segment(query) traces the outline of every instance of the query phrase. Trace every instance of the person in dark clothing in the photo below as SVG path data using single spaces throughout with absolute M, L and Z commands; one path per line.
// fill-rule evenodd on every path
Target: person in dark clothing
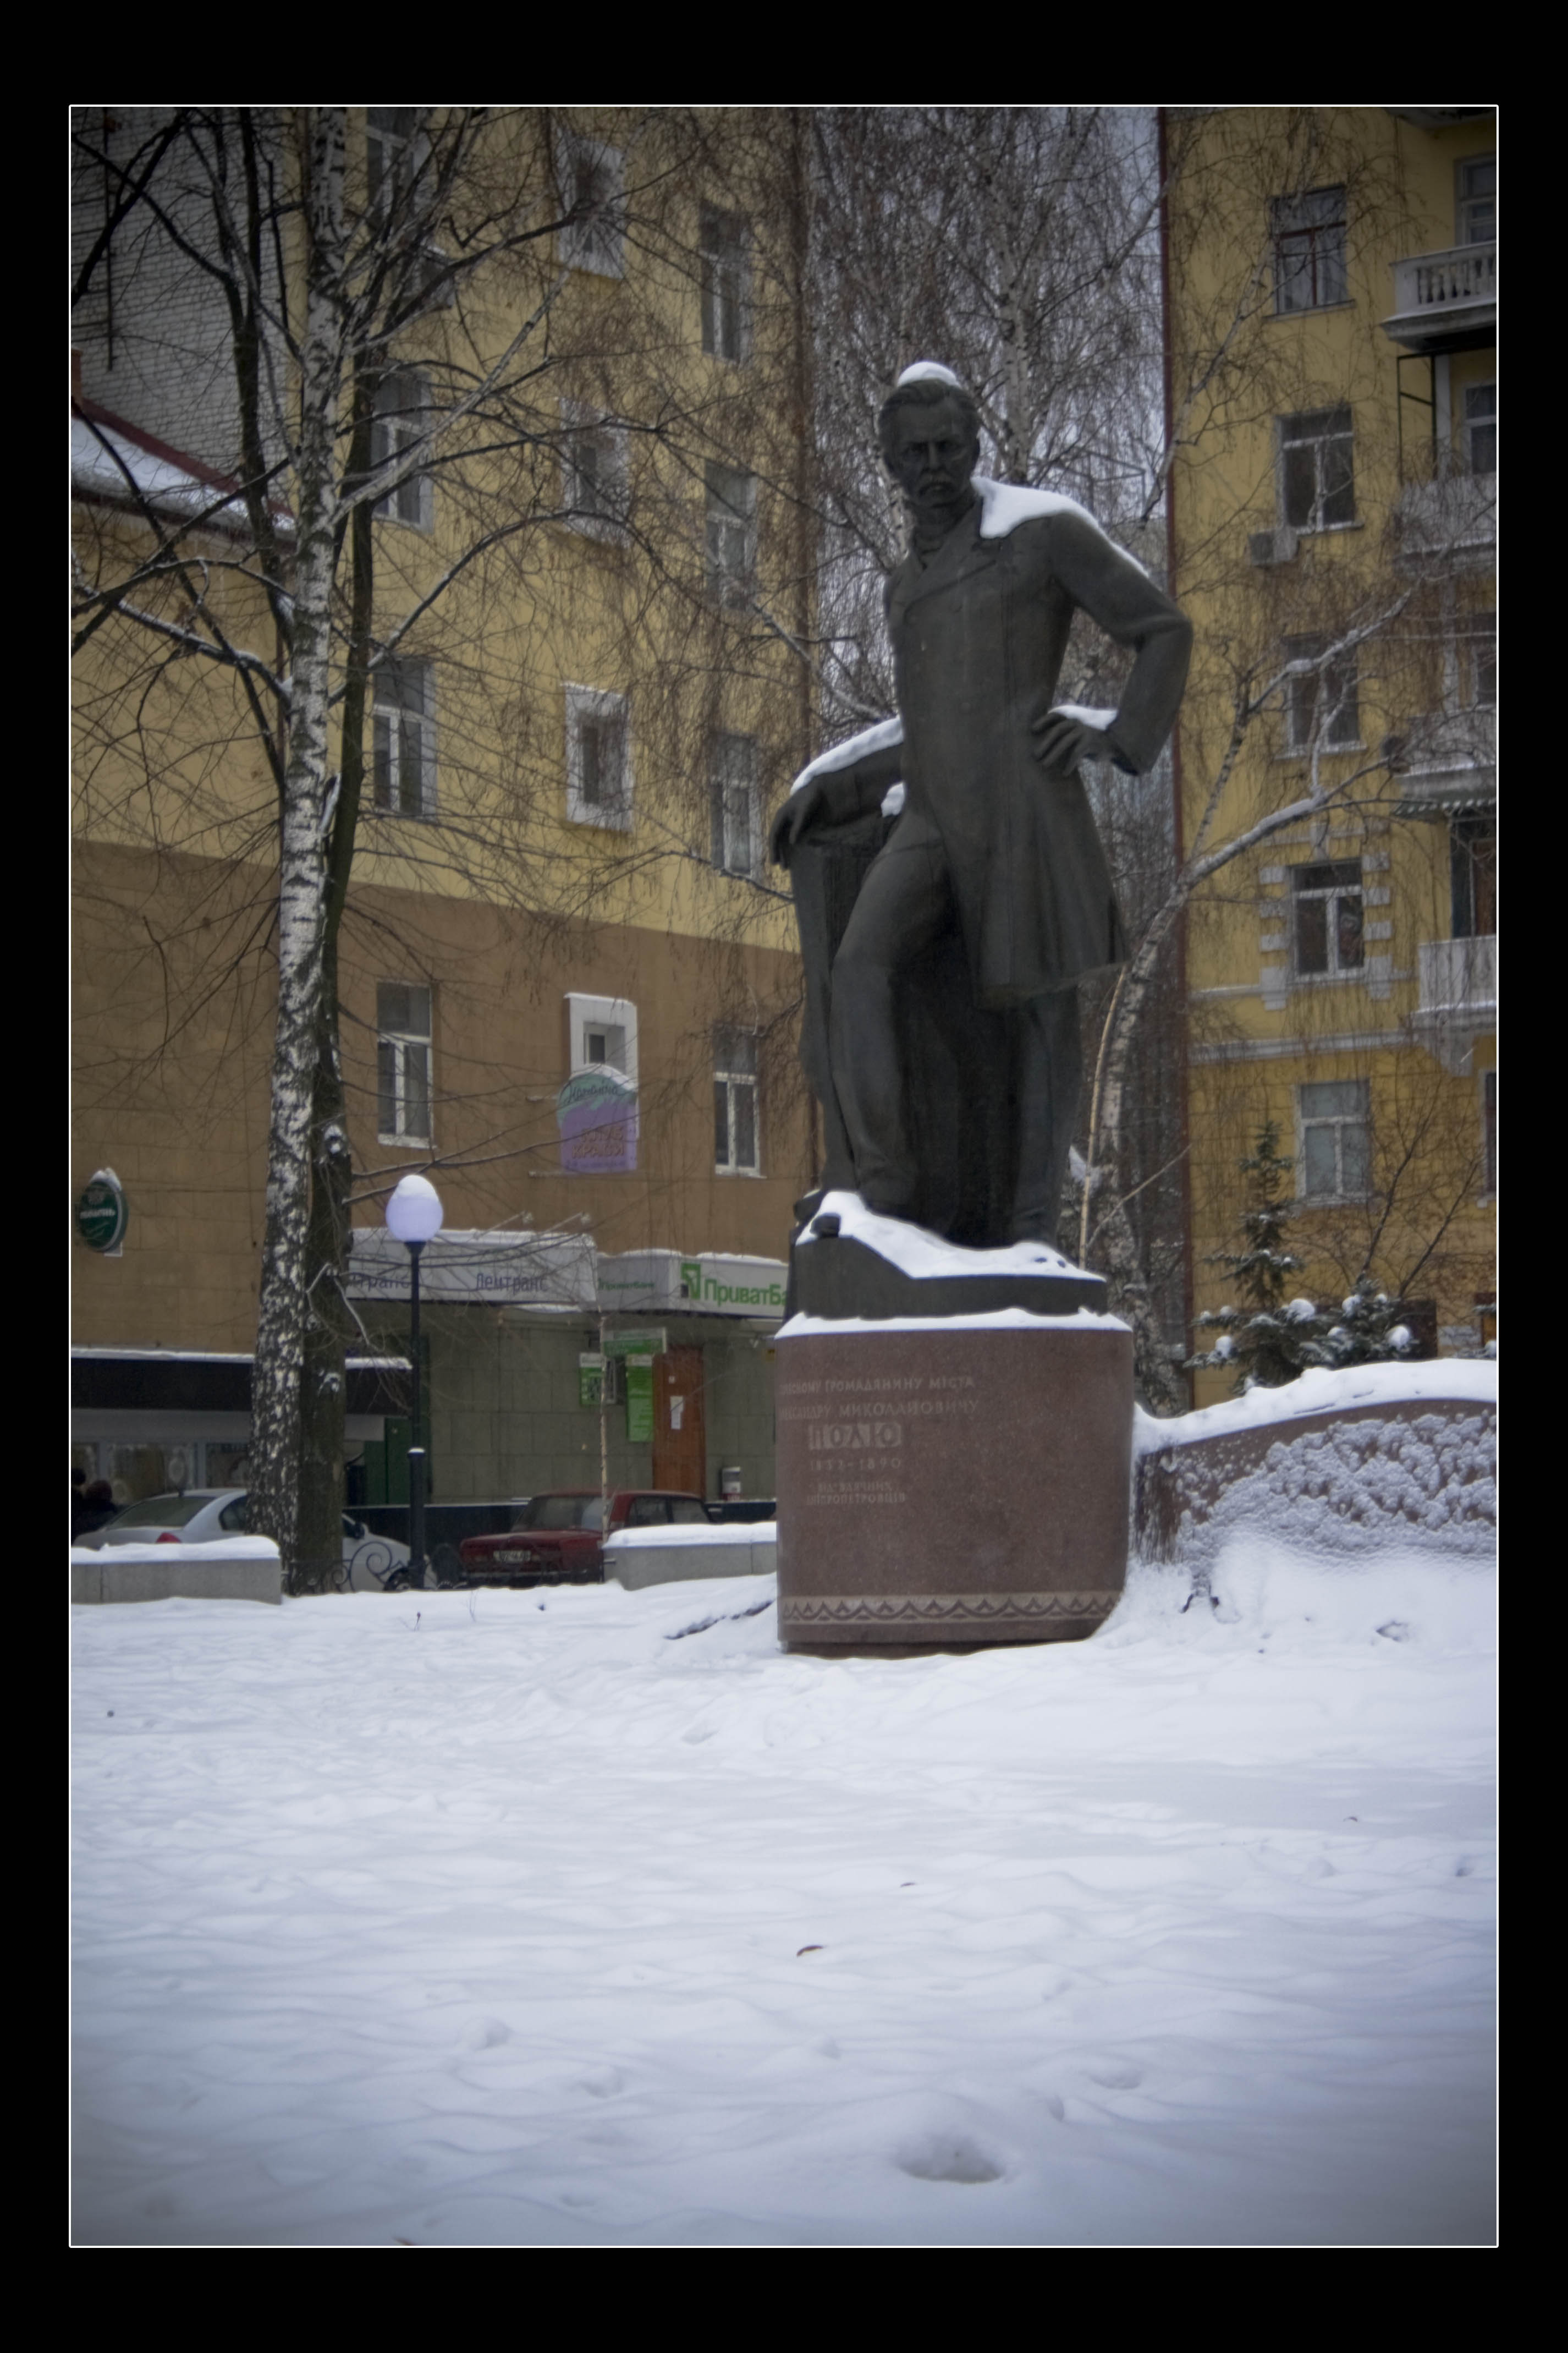
M 74 1543 L 79 1536 L 97 1531 L 118 1514 L 110 1482 L 100 1479 L 86 1482 L 84 1473 L 73 1471 L 71 1505 L 71 1539 Z

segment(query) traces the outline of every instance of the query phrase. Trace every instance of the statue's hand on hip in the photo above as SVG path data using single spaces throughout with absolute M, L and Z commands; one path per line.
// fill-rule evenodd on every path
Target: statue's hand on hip
M 1106 730 L 1068 715 L 1065 711 L 1054 711 L 1032 724 L 1034 756 L 1050 772 L 1066 775 L 1087 760 L 1109 760 L 1114 756 L 1114 744 Z
M 774 864 L 787 868 L 794 849 L 803 835 L 820 819 L 824 812 L 825 797 L 820 779 L 814 778 L 791 795 L 774 817 L 770 831 L 770 856 Z

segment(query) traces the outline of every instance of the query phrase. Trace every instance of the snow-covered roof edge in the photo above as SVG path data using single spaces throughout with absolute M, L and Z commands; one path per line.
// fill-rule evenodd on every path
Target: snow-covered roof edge
M 249 529 L 240 483 L 78 393 L 71 399 L 73 489 L 82 495 L 133 507 L 139 498 L 154 510 L 200 519 L 205 524 L 229 533 Z M 276 527 L 286 535 L 293 533 L 293 517 L 286 502 L 272 497 L 267 503 Z

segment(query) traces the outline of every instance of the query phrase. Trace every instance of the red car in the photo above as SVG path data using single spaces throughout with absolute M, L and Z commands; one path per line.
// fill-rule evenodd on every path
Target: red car
M 597 1490 L 539 1493 L 521 1511 L 510 1533 L 466 1537 L 458 1547 L 464 1584 L 515 1587 L 604 1582 L 603 1500 Z M 687 1493 L 621 1490 L 608 1497 L 608 1529 L 613 1534 L 624 1528 L 711 1524 L 702 1499 Z

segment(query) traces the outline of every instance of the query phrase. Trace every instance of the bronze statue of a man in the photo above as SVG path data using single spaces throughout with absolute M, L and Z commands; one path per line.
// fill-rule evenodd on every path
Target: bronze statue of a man
M 1126 959 L 1114 890 L 1077 765 L 1097 755 L 1135 775 L 1152 765 L 1173 727 L 1186 676 L 1192 630 L 1179 609 L 1072 500 L 979 478 L 978 413 L 952 372 L 923 362 L 900 376 L 879 419 L 882 456 L 905 494 L 912 523 L 909 554 L 886 584 L 900 717 L 836 749 L 805 771 L 771 828 L 773 860 L 795 866 L 809 992 L 804 1058 L 827 1118 L 829 1184 L 847 1181 L 874 1211 L 932 1224 L 962 1240 L 1052 1242 L 1082 1084 L 1076 982 Z M 1001 1174 L 991 1171 L 989 1211 L 934 1209 L 921 1150 L 949 1151 L 943 1103 L 919 1104 L 923 1050 L 917 983 L 925 987 L 931 1034 L 942 1028 L 950 1087 L 969 1088 L 969 1118 L 984 1123 L 998 1091 L 1009 1099 Z M 807 922 L 800 850 L 866 835 L 895 783 L 904 786 L 904 807 L 869 862 L 862 854 L 847 921 Z M 1115 712 L 1053 705 L 1071 620 L 1079 607 L 1136 659 Z M 966 972 L 975 1048 L 952 1028 L 954 974 Z

